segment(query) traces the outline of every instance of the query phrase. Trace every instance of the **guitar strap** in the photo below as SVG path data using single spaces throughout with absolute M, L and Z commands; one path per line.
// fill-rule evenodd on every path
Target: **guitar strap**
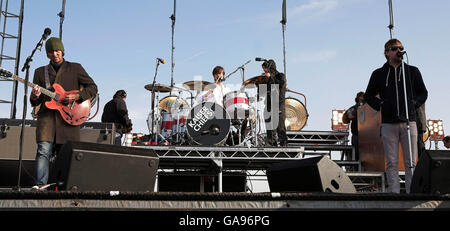
M 45 74 L 45 79 L 46 89 L 50 89 L 51 87 L 50 81 L 49 78 L 48 69 L 50 64 L 48 65 L 45 66 L 44 76 Z

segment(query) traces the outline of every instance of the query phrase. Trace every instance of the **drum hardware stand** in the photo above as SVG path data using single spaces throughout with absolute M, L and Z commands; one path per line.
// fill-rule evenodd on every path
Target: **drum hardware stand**
M 180 90 L 179 93 L 180 95 L 181 93 L 181 91 L 188 92 L 191 96 L 191 105 L 190 105 L 192 108 L 193 104 L 193 97 L 194 99 L 193 94 L 191 91 L 178 87 L 174 86 L 171 87 L 179 90 Z
M 230 76 L 239 70 L 241 70 L 242 78 L 242 82 L 246 81 L 245 80 L 244 71 L 245 73 L 245 65 L 246 65 L 252 61 L 250 60 L 248 60 L 248 61 L 229 74 L 225 77 L 223 78 L 222 82 L 224 81 Z
M 152 84 L 152 97 L 151 101 L 152 117 L 152 136 L 154 136 L 156 144 L 158 143 L 156 131 L 155 133 L 155 130 L 156 117 L 155 110 L 155 87 L 157 74 L 159 65 L 160 65 L 160 62 L 157 58 L 156 60 L 156 66 L 155 73 Z
M 176 104 L 179 104 L 181 105 L 177 105 L 176 106 L 176 110 L 178 110 L 176 121 L 176 131 L 172 131 L 176 133 L 175 134 L 171 136 L 175 137 L 175 141 L 174 142 L 178 144 L 181 140 L 180 133 L 180 115 L 179 111 L 183 106 L 182 102 L 181 104 L 180 104 L 180 100 L 181 92 L 180 90 L 179 93 L 177 97 Z

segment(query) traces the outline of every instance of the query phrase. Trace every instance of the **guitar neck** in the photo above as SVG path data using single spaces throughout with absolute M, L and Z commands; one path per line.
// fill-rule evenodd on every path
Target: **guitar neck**
M 38 85 L 28 81 L 27 84 L 28 86 L 34 88 L 32 87 L 38 86 L 41 92 L 42 93 L 52 98 L 54 98 L 56 95 L 57 94 L 53 92 Z M 12 75 L 11 77 L 20 82 L 24 84 L 25 84 L 25 80 L 16 75 Z

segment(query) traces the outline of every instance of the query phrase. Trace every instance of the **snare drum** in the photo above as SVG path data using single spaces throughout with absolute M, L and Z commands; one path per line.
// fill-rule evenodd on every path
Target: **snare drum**
M 231 117 L 232 120 L 243 120 L 249 117 L 249 102 L 247 94 L 244 92 L 237 91 L 233 91 L 228 93 L 224 96 L 224 106 L 227 112 Z
M 188 134 L 191 140 L 197 144 L 204 145 L 223 145 L 227 138 L 230 131 L 231 123 L 230 117 L 223 107 L 218 104 L 210 102 L 204 102 L 194 107 L 190 112 L 186 125 Z

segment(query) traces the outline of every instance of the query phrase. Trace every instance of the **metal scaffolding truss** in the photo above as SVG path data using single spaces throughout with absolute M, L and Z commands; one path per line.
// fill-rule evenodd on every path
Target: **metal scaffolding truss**
M 386 184 L 385 179 L 384 172 L 349 172 L 345 173 L 347 174 L 358 192 L 385 192 L 386 190 Z
M 338 131 L 287 131 L 288 141 L 289 139 L 289 144 L 312 144 L 316 145 L 323 144 L 328 144 L 347 145 L 349 140 L 348 137 L 350 132 Z
M 4 66 L 3 61 L 14 61 L 14 74 L 18 74 L 19 65 L 20 59 L 20 52 L 22 32 L 23 16 L 23 8 L 24 0 L 13 1 L 17 4 L 19 4 L 18 8 L 20 12 L 16 14 L 10 12 L 10 0 L 0 0 L 0 8 L 1 12 L 0 17 L 0 24 L 2 25 L 2 29 L 0 32 L 1 43 L 0 52 L 0 66 Z M 10 118 L 15 118 L 16 111 L 15 106 L 17 99 L 17 88 L 18 86 L 17 81 L 14 81 L 0 77 L 0 82 L 13 82 L 12 91 L 12 95 L 11 100 L 0 99 L 0 103 L 4 103 L 11 104 Z M 8 22 L 11 22 L 7 19 L 16 19 L 12 22 L 17 24 L 17 34 L 15 35 L 12 33 L 6 33 L 11 30 L 7 28 Z M 13 45 L 17 48 L 12 52 L 10 48 L 7 52 L 5 47 L 12 47 L 4 43 L 10 40 L 15 40 L 15 44 Z M 12 54 L 6 56 L 6 53 L 14 53 L 14 57 Z
M 212 146 L 133 146 L 139 148 L 145 148 L 154 150 L 158 155 L 160 157 L 211 157 L 234 158 L 297 158 L 304 153 L 304 147 L 242 147 Z
M 134 147 L 150 149 L 155 151 L 160 160 L 160 168 L 171 169 L 210 169 L 211 166 L 231 170 L 242 170 L 267 169 L 271 164 L 282 161 L 303 158 L 304 147 L 287 147 L 283 148 L 273 147 L 258 148 L 236 147 L 223 147 L 187 146 L 134 146 Z

